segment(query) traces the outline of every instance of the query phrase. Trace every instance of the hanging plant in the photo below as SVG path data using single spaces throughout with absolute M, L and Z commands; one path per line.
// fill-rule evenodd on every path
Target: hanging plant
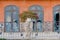
M 38 18 L 37 14 L 31 11 L 24 11 L 24 12 L 19 15 L 19 16 L 21 20 L 21 22 L 25 22 L 27 18 L 35 19 L 39 19 Z

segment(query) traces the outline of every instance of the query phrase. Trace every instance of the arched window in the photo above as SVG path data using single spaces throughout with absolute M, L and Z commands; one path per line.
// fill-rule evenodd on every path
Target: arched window
M 36 24 L 33 24 L 33 31 L 35 31 L 42 32 L 42 28 L 43 18 L 43 8 L 41 6 L 37 5 L 34 5 L 30 7 L 29 10 L 37 14 L 39 18 L 36 23 Z M 34 21 L 33 23 L 35 23 Z M 37 24 L 37 26 L 35 25 Z
M 14 5 L 9 5 L 5 7 L 5 32 L 19 32 L 19 17 L 18 14 L 19 16 L 19 11 L 18 7 L 17 7 Z
M 60 32 L 60 24 L 59 26 L 60 22 L 60 18 L 59 20 L 60 16 L 60 5 L 58 5 L 54 7 L 53 10 L 54 22 L 54 31 L 56 32 Z

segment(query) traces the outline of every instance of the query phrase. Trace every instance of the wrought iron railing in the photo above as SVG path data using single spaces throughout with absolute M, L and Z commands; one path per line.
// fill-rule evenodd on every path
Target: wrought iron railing
M 54 30 L 53 26 L 54 28 L 54 23 L 56 22 L 49 21 L 47 22 L 42 22 L 42 25 L 43 29 L 42 27 L 43 31 L 41 32 L 40 33 L 37 29 L 37 31 L 33 31 L 33 22 L 30 22 L 29 25 L 31 23 L 32 26 L 30 26 L 26 23 L 20 23 L 20 32 L 7 32 L 9 33 L 5 32 L 4 31 L 4 26 L 5 28 L 4 23 L 5 22 L 1 23 L 0 24 L 0 38 L 5 38 L 9 39 L 16 38 L 25 39 L 36 38 L 37 37 L 40 38 L 38 37 L 39 35 L 42 39 L 42 35 L 44 38 L 44 36 L 48 37 L 53 37 L 53 35 L 58 37 L 56 38 L 60 38 L 59 37 L 57 33 L 57 31 L 55 34 Z M 26 29 L 26 31 L 24 31 L 25 27 L 26 26 L 28 25 L 28 27 L 31 27 L 29 31 Z M 21 29 L 21 26 L 23 28 L 24 26 L 24 29 Z M 53 34 L 50 33 L 51 31 L 52 33 Z M 23 24 L 24 24 L 24 25 L 23 26 Z M 51 36 L 49 36 L 49 35 L 50 35 Z M 9 38 L 10 37 L 12 38 Z M 35 36 L 36 36 L 36 37 L 35 37 Z
M 50 31 L 54 32 L 57 27 L 57 30 L 59 30 L 60 23 L 59 22 L 48 21 L 46 22 L 46 21 L 43 22 L 40 24 L 39 23 L 37 24 L 37 22 L 33 23 L 34 22 L 22 23 L 21 21 L 19 25 L 20 25 L 19 28 L 20 29 L 19 32 L 44 32 L 44 31 L 48 31 L 49 33 Z M 5 25 L 4 25 L 5 23 L 4 22 L 3 23 L 2 22 L 0 23 L 0 30 L 1 30 L 1 32 L 4 32 L 5 29 L 4 28 L 5 28 Z M 42 30 L 41 31 L 39 31 L 40 29 L 37 28 L 37 26 L 38 24 L 42 26 Z M 55 31 L 58 32 L 58 31 Z M 34 28 L 35 27 L 35 29 Z M 58 26 L 58 27 L 57 26 Z

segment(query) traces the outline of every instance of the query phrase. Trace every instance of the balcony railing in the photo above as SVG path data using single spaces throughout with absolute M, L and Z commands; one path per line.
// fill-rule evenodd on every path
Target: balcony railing
M 60 37 L 60 35 L 59 36 L 57 32 L 54 32 L 54 24 L 55 22 L 52 22 L 52 21 L 42 22 L 42 26 L 43 28 L 42 29 L 44 31 L 40 32 L 37 30 L 36 31 L 33 31 L 33 22 L 29 22 L 29 23 L 22 23 L 20 22 L 20 31 L 19 32 L 4 32 L 4 27 L 6 27 L 4 26 L 4 22 L 3 23 L 0 23 L 0 38 L 7 38 L 7 39 L 17 39 L 18 38 L 18 39 L 30 39 L 30 38 L 35 38 L 35 39 L 43 39 L 43 38 L 48 38 L 48 39 L 51 38 L 51 39 L 55 39 L 55 38 L 58 39 Z M 25 27 L 28 27 L 25 29 Z M 30 24 L 29 26 L 28 24 Z M 38 28 L 36 27 L 36 28 Z M 36 22 L 37 23 L 37 22 Z M 36 25 L 36 24 L 35 24 Z M 49 37 L 49 38 L 48 37 Z
M 59 30 L 60 23 L 58 22 L 47 21 L 46 23 L 45 21 L 41 23 L 40 24 L 36 22 L 35 23 L 31 22 L 26 22 L 24 23 L 20 22 L 19 27 L 19 32 L 46 32 L 46 31 L 50 32 L 54 32 L 56 28 L 58 30 Z M 0 26 L 0 32 L 4 32 L 5 28 L 4 30 L 5 26 L 4 23 L 5 25 L 4 21 L 3 24 L 1 21 Z M 39 31 L 41 28 L 39 29 L 38 30 L 38 26 L 42 26 L 42 29 L 43 30 Z M 35 26 L 35 30 L 34 28 Z M 59 31 L 57 31 L 57 32 L 58 32 Z

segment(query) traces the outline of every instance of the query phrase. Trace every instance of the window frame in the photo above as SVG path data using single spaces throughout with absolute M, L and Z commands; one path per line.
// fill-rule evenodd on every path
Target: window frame
M 44 8 L 42 6 L 38 5 L 31 5 L 28 10 L 31 11 L 31 8 L 34 7 L 39 7 L 41 9 L 38 11 L 42 11 L 42 16 L 43 14 L 42 18 L 43 16 L 42 21 L 42 25 L 43 25 L 44 19 Z M 42 27 L 42 31 L 40 32 L 43 32 L 43 26 Z M 33 26 L 32 28 L 34 29 Z M 33 10 L 34 10 L 34 9 L 33 8 Z M 37 10 L 38 10 L 38 9 L 37 8 Z M 33 32 L 34 32 L 34 31 L 33 30 Z M 39 32 L 39 31 L 38 30 L 38 32 Z
M 19 15 L 19 10 L 19 8 L 15 5 L 7 5 L 6 7 L 5 5 L 4 12 L 4 32 L 7 32 L 6 29 L 6 12 L 8 12 L 10 10 L 12 10 L 12 9 L 7 9 L 10 7 L 13 8 L 14 11 L 15 10 L 17 12 L 18 12 L 17 14 Z M 20 24 L 19 17 L 18 15 L 18 21 L 19 25 L 18 23 L 19 27 L 19 33 L 20 31 Z M 10 15 L 13 16 L 12 14 L 15 14 L 13 13 Z M 12 23 L 11 27 L 13 28 L 12 25 L 13 25 Z M 13 20 L 12 16 L 11 19 Z M 13 32 L 13 29 L 12 30 L 11 32 Z M 10 31 L 9 30 L 8 34 L 10 32 Z M 15 9 L 14 8 L 13 7 L 17 8 Z M 8 21 L 7 23 L 9 23 Z M 12 12 L 10 12 L 10 13 L 11 13 Z M 13 22 L 13 21 L 12 20 L 12 22 Z

